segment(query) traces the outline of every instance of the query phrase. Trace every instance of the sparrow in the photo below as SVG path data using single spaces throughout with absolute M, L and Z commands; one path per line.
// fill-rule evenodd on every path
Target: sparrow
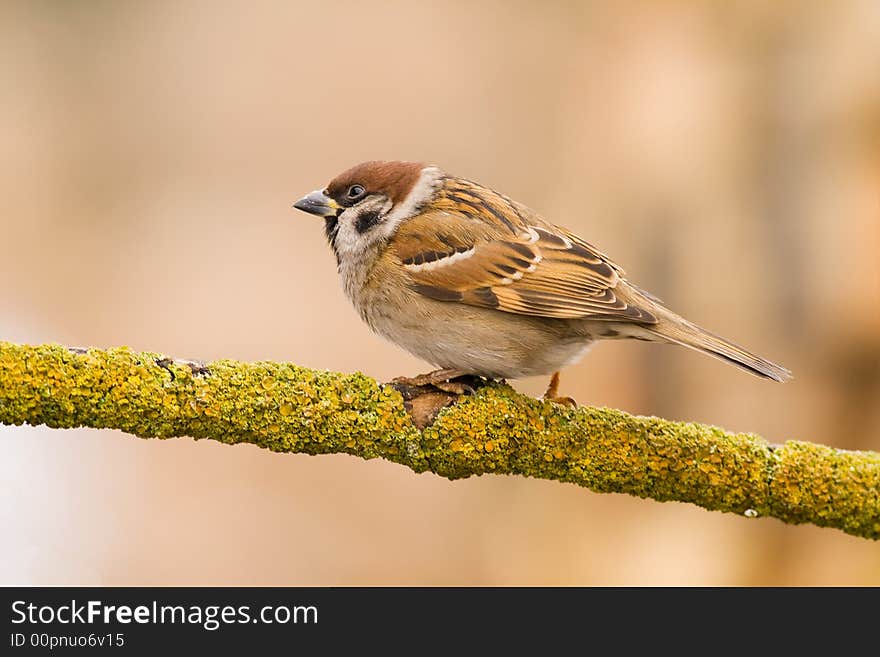
M 344 292 L 367 325 L 376 333 L 440 369 L 427 374 L 394 381 L 461 392 L 455 380 L 470 376 L 507 380 L 536 375 L 553 375 L 545 397 L 556 401 L 560 369 L 578 362 L 598 339 L 636 339 L 684 346 L 737 366 L 757 376 L 781 382 L 791 379 L 791 372 L 692 323 L 665 307 L 659 299 L 627 280 L 624 270 L 595 246 L 561 226 L 550 223 L 529 207 L 475 182 L 446 173 L 438 167 L 415 162 L 369 160 L 340 173 L 323 190 L 313 191 L 295 203 L 294 208 L 323 218 L 326 237 L 335 256 Z

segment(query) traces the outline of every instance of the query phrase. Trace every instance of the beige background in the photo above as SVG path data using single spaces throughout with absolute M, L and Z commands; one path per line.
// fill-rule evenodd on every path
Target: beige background
M 5 2 L 0 5 L 0 339 L 101 347 L 123 344 L 182 357 L 289 360 L 309 367 L 362 371 L 381 379 L 424 371 L 426 366 L 370 334 L 344 299 L 319 223 L 289 208 L 294 200 L 360 159 L 423 159 L 491 185 L 599 244 L 644 285 L 686 316 L 791 367 L 797 379 L 782 387 L 683 350 L 637 343 L 606 343 L 563 376 L 564 390 L 583 402 L 758 432 L 773 440 L 799 438 L 858 450 L 880 448 L 880 3 L 864 2 L 372 2 Z M 452 483 L 380 461 L 270 454 L 256 448 L 180 440 L 144 441 L 108 431 L 1 428 L 0 583 L 75 584 L 880 584 L 880 545 L 837 532 L 706 512 L 694 507 L 595 494 L 569 485 L 493 475 Z M 537 395 L 545 381 L 517 381 L 519 389 Z

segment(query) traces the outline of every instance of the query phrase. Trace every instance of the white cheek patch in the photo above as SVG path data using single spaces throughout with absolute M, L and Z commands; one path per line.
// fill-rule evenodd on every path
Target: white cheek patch
M 386 216 L 391 206 L 391 202 L 383 198 L 374 198 L 347 209 L 341 213 L 338 219 L 338 227 L 335 243 L 337 251 L 341 253 L 352 254 L 362 252 L 385 237 L 382 225 L 386 220 Z M 368 212 L 376 212 L 380 216 L 379 225 L 363 233 L 356 228 L 360 216 Z
M 431 271 L 464 260 L 473 256 L 476 250 L 472 247 L 466 251 L 458 252 L 452 254 L 435 260 L 418 264 L 405 264 L 404 267 L 410 271 L 414 272 Z
M 340 214 L 338 221 L 337 235 L 335 241 L 336 249 L 341 253 L 350 253 L 355 251 L 359 246 L 361 241 L 354 226 L 357 216 L 354 209 L 348 209 Z

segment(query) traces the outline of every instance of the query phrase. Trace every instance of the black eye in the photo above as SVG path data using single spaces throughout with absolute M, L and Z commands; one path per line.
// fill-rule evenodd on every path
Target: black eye
M 355 184 L 350 187 L 347 192 L 347 197 L 352 200 L 358 199 L 365 194 L 365 190 L 363 186 Z

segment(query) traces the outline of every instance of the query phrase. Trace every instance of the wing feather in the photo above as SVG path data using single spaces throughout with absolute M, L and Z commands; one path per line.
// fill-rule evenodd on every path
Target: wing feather
M 390 248 L 410 277 L 413 289 L 427 297 L 533 316 L 566 319 L 583 318 L 624 321 L 652 324 L 658 320 L 645 308 L 651 304 L 624 281 L 624 271 L 592 245 L 566 230 L 546 222 L 528 208 L 475 183 L 448 178 L 429 209 L 402 223 Z

